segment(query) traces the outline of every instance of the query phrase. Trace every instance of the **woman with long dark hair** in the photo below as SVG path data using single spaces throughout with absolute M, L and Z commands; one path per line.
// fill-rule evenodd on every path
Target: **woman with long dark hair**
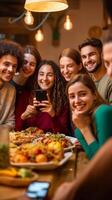
M 67 100 L 65 92 L 65 81 L 62 76 L 58 67 L 57 64 L 52 61 L 47 60 L 43 60 L 38 67 L 38 71 L 36 76 L 35 77 L 35 81 L 34 88 L 32 92 L 24 93 L 24 95 L 21 99 L 22 105 L 18 106 L 18 111 L 21 110 L 21 117 L 19 112 L 19 117 L 16 118 L 16 130 L 20 130 L 26 128 L 30 126 L 35 126 L 39 128 L 44 130 L 45 132 L 50 131 L 55 133 L 60 132 L 67 134 L 68 132 L 68 128 L 67 130 L 68 124 L 68 107 Z M 35 89 L 39 88 L 47 92 L 47 100 L 39 101 L 36 100 L 35 95 Z

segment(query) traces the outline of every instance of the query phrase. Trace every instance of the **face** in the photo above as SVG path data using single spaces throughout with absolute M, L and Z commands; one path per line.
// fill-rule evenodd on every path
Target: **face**
M 86 87 L 83 83 L 79 82 L 77 82 L 75 83 L 68 88 L 68 94 L 70 106 L 72 111 L 76 111 L 75 110 L 80 114 L 84 114 L 89 112 L 92 108 L 94 101 L 96 97 L 95 96 L 88 87 Z
M 50 65 L 44 64 L 44 66 L 43 64 L 39 70 L 38 75 L 38 80 L 37 78 L 38 84 L 39 85 L 41 89 L 46 90 L 47 90 L 51 89 L 54 84 L 55 78 L 55 77 L 52 67 Z
M 100 54 L 98 50 L 97 49 L 97 48 L 90 46 L 86 46 L 82 48 L 81 51 L 81 56 L 83 65 L 87 70 L 89 73 L 93 73 L 95 72 L 101 67 L 102 63 L 102 59 Z
M 33 55 L 29 53 L 25 53 L 24 56 L 24 62 L 22 70 L 23 70 L 24 74 L 28 77 L 29 77 L 33 74 L 34 74 L 36 67 L 36 59 Z
M 73 60 L 74 59 L 72 59 L 68 57 L 64 56 L 60 58 L 59 62 L 60 66 L 60 70 L 62 74 L 62 75 L 65 79 L 66 81 L 70 81 L 73 77 L 75 75 L 80 71 L 81 67 L 81 66 L 76 64 Z
M 9 55 L 5 55 L 1 57 L 0 60 L 0 82 L 9 82 L 13 77 L 16 71 L 17 67 L 17 61 L 16 57 Z
M 112 78 L 112 42 L 111 42 L 104 44 L 103 49 L 103 53 L 104 63 L 107 70 L 107 73 L 110 78 Z

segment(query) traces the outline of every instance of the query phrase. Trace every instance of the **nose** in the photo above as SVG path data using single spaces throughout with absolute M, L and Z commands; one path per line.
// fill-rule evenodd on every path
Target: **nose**
M 47 75 L 45 75 L 42 77 L 45 82 L 47 79 Z
M 77 94 L 77 96 L 75 96 L 74 100 L 75 104 L 78 104 L 80 102 L 80 98 Z
M 67 66 L 65 66 L 63 71 L 65 74 L 69 72 L 67 71 L 69 71 Z
M 89 62 L 91 59 L 89 55 L 86 57 L 86 62 Z
M 11 65 L 8 67 L 8 71 L 11 72 L 13 71 L 13 66 Z

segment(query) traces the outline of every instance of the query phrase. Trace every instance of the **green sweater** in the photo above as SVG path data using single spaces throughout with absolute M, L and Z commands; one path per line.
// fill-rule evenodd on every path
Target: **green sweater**
M 88 145 L 81 132 L 78 128 L 75 131 L 75 135 L 78 139 L 85 151 L 89 159 L 90 159 L 95 155 L 98 150 L 112 135 L 112 106 L 106 105 L 100 105 L 93 114 L 92 118 L 96 129 L 96 140 L 90 144 Z

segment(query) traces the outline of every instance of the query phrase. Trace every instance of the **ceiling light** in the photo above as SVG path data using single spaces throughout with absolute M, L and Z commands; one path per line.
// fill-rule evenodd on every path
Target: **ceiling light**
M 25 13 L 24 22 L 28 25 L 33 25 L 34 21 L 34 19 L 30 11 L 28 11 Z
M 36 41 L 39 42 L 43 41 L 44 39 L 44 35 L 41 29 L 40 29 L 38 30 L 37 31 L 35 37 Z
M 67 14 L 66 19 L 64 25 L 64 29 L 67 30 L 71 30 L 73 27 L 73 25 L 70 19 L 70 16 L 68 15 Z
M 25 9 L 30 11 L 37 12 L 52 12 L 64 10 L 68 8 L 68 5 L 67 0 L 26 0 L 25 5 L 24 4 Z

